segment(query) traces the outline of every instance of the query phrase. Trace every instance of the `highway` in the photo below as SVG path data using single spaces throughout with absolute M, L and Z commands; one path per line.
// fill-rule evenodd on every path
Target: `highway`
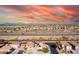
M 0 33 L 0 36 L 78 36 L 79 34 L 79 33 Z
M 8 44 L 16 44 L 20 43 L 25 44 L 30 41 L 33 42 L 37 42 L 50 43 L 58 41 L 56 40 L 4 40 L 4 42 L 8 42 Z M 63 41 L 68 42 L 79 42 L 79 40 L 60 40 L 61 42 L 65 42 Z M 4 44 L 2 43 L 0 43 L 0 44 Z

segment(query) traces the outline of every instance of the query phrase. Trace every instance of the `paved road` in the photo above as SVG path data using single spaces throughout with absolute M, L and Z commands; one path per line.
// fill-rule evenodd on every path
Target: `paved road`
M 20 36 L 60 36 L 58 35 L 67 36 L 73 36 L 77 35 L 75 36 L 79 35 L 79 33 L 26 33 L 28 32 L 24 33 L 20 33 L 16 32 L 18 33 L 0 33 L 0 36 L 17 36 L 15 35 Z

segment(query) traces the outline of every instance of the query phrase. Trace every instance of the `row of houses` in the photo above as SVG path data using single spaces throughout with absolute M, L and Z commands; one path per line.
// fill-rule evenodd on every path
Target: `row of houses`
M 61 42 L 62 44 L 62 50 L 66 51 L 64 52 L 72 51 L 74 53 L 79 53 L 79 52 L 76 51 L 79 51 L 79 43 L 77 42 Z

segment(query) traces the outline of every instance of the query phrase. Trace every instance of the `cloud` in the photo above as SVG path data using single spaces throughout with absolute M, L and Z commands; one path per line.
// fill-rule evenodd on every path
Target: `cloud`
M 4 10 L 3 11 L 0 11 L 0 15 L 1 13 L 2 12 L 4 13 L 2 14 L 7 14 L 5 13 L 9 14 L 9 17 L 11 15 L 14 19 L 15 17 L 15 21 L 18 20 L 19 21 L 26 22 L 30 21 L 28 22 L 69 22 L 67 21 L 72 22 L 79 22 L 79 6 L 72 6 L 74 5 L 68 6 L 66 6 L 62 5 L 64 6 L 60 5 L 56 5 L 58 6 L 52 5 L 9 5 L 7 6 L 3 5 L 5 6 L 0 6 L 0 10 Z

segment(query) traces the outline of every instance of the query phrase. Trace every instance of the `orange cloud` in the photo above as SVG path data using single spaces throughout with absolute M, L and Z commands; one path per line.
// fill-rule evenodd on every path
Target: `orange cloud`
M 12 8 L 12 7 L 5 7 L 3 6 L 4 9 L 8 12 L 10 13 L 16 14 L 18 17 L 17 18 L 21 18 L 20 20 L 22 20 L 23 21 L 24 20 L 25 21 L 25 18 L 27 22 L 27 19 L 31 19 L 32 21 L 34 20 L 34 21 L 36 21 L 38 22 L 41 21 L 42 22 L 42 21 L 52 21 L 52 22 L 65 22 L 65 20 L 72 20 L 74 17 L 78 17 L 79 16 L 79 8 L 73 7 L 72 6 L 50 6 L 50 5 L 24 5 L 24 6 L 14 7 Z M 55 7 L 56 7 L 56 8 Z M 23 19 L 22 19 L 23 18 Z M 74 20 L 75 20 L 75 19 Z

